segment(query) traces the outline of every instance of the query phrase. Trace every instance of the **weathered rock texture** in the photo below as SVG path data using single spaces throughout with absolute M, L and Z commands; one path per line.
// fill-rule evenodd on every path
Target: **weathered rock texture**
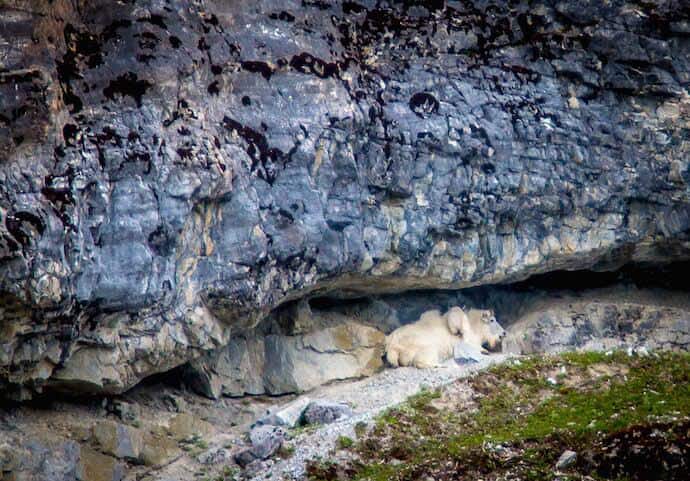
M 316 292 L 365 293 L 424 288 L 455 288 L 516 280 L 553 269 L 610 268 L 629 262 L 674 260 L 690 254 L 689 128 L 690 20 L 683 1 L 538 2 L 438 1 L 375 2 L 168 0 L 4 0 L 0 2 L 0 166 L 0 391 L 24 397 L 45 387 L 113 393 L 227 343 L 232 334 L 252 326 L 278 304 Z
M 631 348 L 641 347 L 668 350 L 690 350 L 690 304 L 687 293 L 671 293 L 666 291 L 627 289 L 586 290 L 578 293 L 562 293 L 555 299 L 540 296 L 523 306 L 515 323 L 511 325 L 503 346 L 505 351 L 522 354 L 582 349 L 604 350 L 624 347 Z
M 305 391 L 329 381 L 365 376 L 381 366 L 383 333 L 369 326 L 379 326 L 386 334 L 402 325 L 417 321 L 422 313 L 434 308 L 444 311 L 455 305 L 475 306 L 494 309 L 498 318 L 508 330 L 501 346 L 505 353 L 530 354 L 580 349 L 599 350 L 637 348 L 690 351 L 690 298 L 687 291 L 662 287 L 647 279 L 653 272 L 645 271 L 634 275 L 622 272 L 618 283 L 610 284 L 612 276 L 590 273 L 586 277 L 590 282 L 589 287 L 562 273 L 571 289 L 563 289 L 556 273 L 535 285 L 532 281 L 504 287 L 481 287 L 455 291 L 418 291 L 348 300 L 316 299 L 289 307 L 277 317 L 300 319 L 301 327 L 312 333 L 298 336 L 266 334 L 277 330 L 275 318 L 269 330 L 264 322 L 251 338 L 233 338 L 227 347 L 192 361 L 183 372 L 191 387 L 207 397 L 236 396 L 247 394 L 283 394 Z M 478 350 L 468 350 L 466 345 L 458 345 L 455 352 L 457 360 L 483 357 Z M 365 333 L 372 333 L 376 348 L 360 346 Z M 314 339 L 321 339 L 320 345 L 327 345 L 331 349 L 314 349 Z M 336 348 L 337 340 L 354 339 L 344 347 Z M 271 350 L 268 346 L 281 346 L 281 351 Z M 538 287 L 539 283 L 552 288 Z
M 185 370 L 185 376 L 190 386 L 203 395 L 213 398 L 224 396 L 241 396 L 247 394 L 280 394 L 304 392 L 327 382 L 368 376 L 383 367 L 384 342 L 385 336 L 379 329 L 346 320 L 331 327 L 314 326 L 314 332 L 302 335 L 261 334 L 257 333 L 247 337 L 232 338 L 227 346 L 193 361 Z M 340 316 L 333 315 L 333 320 L 340 320 Z

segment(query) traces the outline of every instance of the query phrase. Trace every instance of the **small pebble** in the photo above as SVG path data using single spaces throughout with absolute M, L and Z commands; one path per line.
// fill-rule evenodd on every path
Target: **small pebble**
M 577 453 L 571 450 L 567 450 L 562 453 L 557 462 L 555 466 L 557 470 L 561 470 L 566 469 L 574 465 L 577 459 Z

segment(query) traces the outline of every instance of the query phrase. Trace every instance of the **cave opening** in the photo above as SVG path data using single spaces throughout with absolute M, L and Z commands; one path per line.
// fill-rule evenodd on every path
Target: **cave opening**
M 380 319 L 391 317 L 391 311 L 395 312 L 396 322 L 404 324 L 414 322 L 425 310 L 436 309 L 444 311 L 455 305 L 494 310 L 502 323 L 509 325 L 522 315 L 525 309 L 539 299 L 545 300 L 562 298 L 568 296 L 584 299 L 592 292 L 602 293 L 609 292 L 614 296 L 624 292 L 656 292 L 655 296 L 663 302 L 666 291 L 671 298 L 690 291 L 687 272 L 690 272 L 690 260 L 665 264 L 630 263 L 618 269 L 602 271 L 589 269 L 573 270 L 557 270 L 512 282 L 484 285 L 460 289 L 424 289 L 382 294 L 348 293 L 337 291 L 308 298 L 308 304 L 313 314 L 334 312 L 373 324 L 381 323 Z M 280 307 L 275 311 L 283 312 L 299 301 L 294 301 Z
M 690 260 L 665 264 L 652 264 L 642 263 L 628 264 L 619 269 L 607 271 L 583 270 L 559 270 L 533 276 L 525 280 L 507 285 L 517 291 L 521 291 L 533 289 L 556 290 L 583 290 L 595 288 L 602 288 L 617 284 L 624 284 L 633 285 L 639 288 L 658 288 L 683 291 L 689 291 L 688 273 L 690 272 Z

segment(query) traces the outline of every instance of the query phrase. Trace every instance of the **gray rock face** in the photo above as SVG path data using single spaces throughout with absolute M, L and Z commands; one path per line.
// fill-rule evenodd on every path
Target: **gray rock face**
M 378 329 L 358 323 L 339 313 L 331 312 L 327 320 L 314 314 L 308 319 L 301 318 L 288 329 L 273 325 L 270 330 L 281 334 L 254 335 L 244 338 L 232 338 L 227 347 L 192 361 L 185 371 L 185 376 L 192 388 L 207 397 L 218 398 L 222 395 L 233 396 L 264 394 L 273 395 L 304 392 L 327 382 L 368 376 L 383 367 L 384 333 Z M 311 331 L 306 334 L 288 335 L 305 329 Z
M 20 481 L 120 481 L 124 478 L 125 470 L 124 464 L 111 457 L 83 446 L 74 441 L 56 440 L 31 439 L 23 443 L 10 445 L 5 443 L 0 444 L 0 471 L 3 475 L 3 479 L 8 479 Z
M 93 427 L 93 437 L 96 442 L 104 453 L 120 458 L 131 460 L 138 460 L 142 449 L 143 439 L 143 433 L 139 430 L 135 428 L 111 421 L 102 421 Z
M 640 5 L 627 2 L 500 2 L 488 8 L 484 2 L 309 2 L 265 0 L 254 2 L 158 0 L 80 2 L 15 0 L 0 8 L 0 391 L 21 398 L 48 387 L 72 391 L 119 393 L 152 373 L 165 371 L 221 346 L 280 304 L 315 292 L 364 293 L 398 292 L 413 288 L 457 288 L 515 280 L 554 269 L 613 268 L 628 262 L 688 259 L 690 219 L 688 56 L 687 13 L 676 0 Z
M 690 350 L 690 302 L 686 293 L 635 289 L 609 289 L 560 295 L 557 299 L 536 299 L 509 328 L 507 337 L 503 342 L 504 351 L 525 354 L 548 352 L 556 352 L 573 349 L 592 349 L 601 350 L 626 347 L 631 349 L 641 346 L 645 349 Z
M 44 480 L 67 481 L 85 480 L 80 465 L 80 445 L 73 441 L 57 442 L 45 442 L 38 440 L 31 440 L 23 446 L 15 446 L 0 445 L 0 471 L 13 479 L 24 481 L 40 481 Z

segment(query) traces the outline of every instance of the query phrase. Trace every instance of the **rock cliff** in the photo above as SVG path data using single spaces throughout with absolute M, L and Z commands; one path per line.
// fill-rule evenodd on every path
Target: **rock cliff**
M 507 283 L 552 270 L 615 269 L 628 263 L 662 263 L 690 258 L 690 56 L 690 14 L 681 0 L 631 1 L 362 1 L 270 0 L 228 2 L 219 0 L 2 0 L 0 10 L 0 390 L 22 399 L 48 388 L 107 393 L 121 392 L 149 375 L 167 370 L 228 344 L 232 336 L 250 330 L 278 305 L 312 295 L 346 296 Z

